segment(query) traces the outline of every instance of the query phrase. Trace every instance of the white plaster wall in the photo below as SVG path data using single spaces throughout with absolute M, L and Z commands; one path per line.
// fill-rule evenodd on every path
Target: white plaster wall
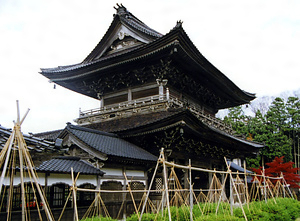
M 71 176 L 70 174 L 50 174 L 47 178 L 47 185 L 50 186 L 57 183 L 64 183 L 70 186 L 72 185 L 72 181 Z M 78 186 L 87 183 L 89 183 L 95 186 L 97 186 L 97 175 L 79 175 L 79 177 L 76 182 L 77 187 Z M 40 185 L 45 186 L 45 174 L 43 173 L 38 173 L 38 181 Z M 16 186 L 20 184 L 21 183 L 20 174 L 21 173 L 17 172 L 14 178 L 13 185 Z M 23 178 L 24 182 L 34 182 L 33 178 L 31 179 L 29 178 L 27 173 L 26 177 Z M 4 180 L 4 185 L 10 185 L 10 178 L 6 177 Z
M 79 177 L 76 183 L 77 186 L 79 186 L 86 183 L 89 183 L 95 186 L 96 188 L 97 186 L 97 176 L 95 175 L 79 175 Z
M 17 172 L 14 177 L 13 184 L 15 186 L 19 185 L 21 183 L 20 174 L 21 173 Z M 37 179 L 38 181 L 41 185 L 45 185 L 45 174 L 41 173 L 36 174 L 38 175 Z M 24 173 L 24 177 L 23 180 L 26 184 L 26 182 L 32 182 L 30 181 L 34 182 L 34 179 L 32 178 L 30 179 L 28 175 L 29 174 Z M 5 177 L 4 181 L 4 185 L 10 185 L 10 179 L 9 177 Z
M 100 178 L 100 184 L 101 186 L 103 182 L 112 181 L 120 182 L 123 185 L 125 185 L 125 179 L 123 172 L 121 168 L 101 168 L 102 171 L 106 173 L 103 178 Z M 128 179 L 128 183 L 129 182 L 134 178 L 134 181 L 138 181 L 144 183 L 142 184 L 146 185 L 146 181 L 144 180 L 139 180 L 139 178 L 145 178 L 145 174 L 143 170 L 126 170 L 126 172 L 125 173 Z M 116 179 L 112 178 L 106 178 L 105 176 L 119 176 L 124 177 L 124 179 L 119 179 L 121 178 Z
M 123 174 L 122 169 L 118 168 L 101 168 L 102 171 L 105 172 L 105 175 L 103 176 L 108 175 L 119 176 L 123 176 Z
M 121 168 L 101 168 L 102 171 L 106 173 L 105 174 L 104 177 L 105 175 L 114 176 L 123 176 L 123 172 Z M 125 174 L 127 175 L 125 176 L 136 177 L 144 177 L 145 175 L 143 170 L 126 170 Z
M 57 183 L 64 183 L 70 186 L 72 185 L 72 181 L 71 176 L 70 174 L 50 174 L 50 175 L 48 178 L 48 186 L 50 186 Z M 93 186 L 97 186 L 97 176 L 95 175 L 79 175 L 79 177 L 76 182 L 77 187 L 78 186 L 85 183 L 89 183 L 95 185 Z
M 144 171 L 136 170 L 126 170 L 126 176 L 137 177 L 145 177 Z

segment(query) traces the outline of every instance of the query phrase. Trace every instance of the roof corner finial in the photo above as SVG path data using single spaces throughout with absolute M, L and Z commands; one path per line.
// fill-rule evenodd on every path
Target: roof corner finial
M 179 28 L 183 26 L 182 25 L 183 21 L 179 20 L 180 21 L 177 21 L 175 28 Z
M 126 13 L 127 10 L 125 6 L 124 7 L 122 3 L 120 4 L 116 3 L 117 7 L 113 6 L 115 7 L 113 8 L 117 10 L 117 14 L 122 14 Z

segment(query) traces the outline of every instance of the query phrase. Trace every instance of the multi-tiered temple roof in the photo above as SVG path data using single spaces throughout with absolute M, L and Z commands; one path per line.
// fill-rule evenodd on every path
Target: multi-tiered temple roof
M 257 152 L 262 145 L 236 137 L 230 127 L 225 124 L 214 116 L 217 110 L 248 103 L 255 98 L 254 94 L 243 91 L 237 86 L 203 56 L 195 46 L 184 30 L 180 21 L 176 25 L 169 33 L 163 35 L 149 27 L 137 18 L 122 5 L 118 5 L 112 23 L 103 37 L 93 50 L 81 63 L 53 68 L 41 69 L 41 74 L 48 78 L 53 82 L 69 89 L 96 99 L 100 101 L 100 107 L 92 110 L 81 111 L 79 117 L 76 121 L 81 126 L 103 131 L 112 132 L 142 147 L 153 154 L 157 154 L 159 148 L 166 146 L 190 156 L 217 156 L 220 160 L 223 156 L 238 157 L 243 157 Z
M 101 95 L 123 90 L 127 88 L 132 88 L 154 82 L 158 79 L 168 79 L 168 86 L 174 88 L 187 96 L 191 96 L 203 105 L 212 108 L 214 113 L 219 109 L 226 108 L 250 102 L 251 100 L 255 98 L 254 94 L 243 91 L 207 60 L 198 50 L 185 32 L 180 21 L 169 33 L 163 35 L 150 28 L 138 19 L 123 6 L 119 6 L 112 22 L 105 35 L 94 49 L 81 63 L 53 68 L 45 68 L 41 69 L 41 74 L 48 78 L 53 82 L 67 88 L 85 95 L 98 99 Z

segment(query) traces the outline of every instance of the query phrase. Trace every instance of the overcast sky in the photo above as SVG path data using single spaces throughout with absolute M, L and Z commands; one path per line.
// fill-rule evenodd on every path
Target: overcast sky
M 5 127 L 13 127 L 12 121 L 16 119 L 16 100 L 20 101 L 21 115 L 25 114 L 27 107 L 31 109 L 22 127 L 24 132 L 41 132 L 64 128 L 66 123 L 78 117 L 79 108 L 85 110 L 98 107 L 99 102 L 95 100 L 68 90 L 59 86 L 54 89 L 52 84 L 46 78 L 39 74 L 40 68 L 47 68 L 78 63 L 85 58 L 101 39 L 108 28 L 113 18 L 115 1 L 86 0 L 0 0 L 0 92 L 1 96 L 0 111 L 0 124 Z M 254 93 L 258 96 L 269 95 L 276 95 L 287 90 L 299 90 L 300 83 L 300 1 L 285 0 L 277 1 L 251 0 L 247 1 L 239 0 L 153 0 L 149 1 L 123 0 L 122 4 L 132 13 L 150 27 L 163 34 L 168 33 L 176 24 L 177 20 L 183 20 L 183 27 L 200 52 L 215 66 L 243 90 Z

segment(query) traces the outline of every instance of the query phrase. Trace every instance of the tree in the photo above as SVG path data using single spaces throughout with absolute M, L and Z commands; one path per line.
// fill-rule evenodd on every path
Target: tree
M 255 116 L 251 116 L 245 115 L 243 107 L 241 106 L 230 108 L 228 114 L 224 119 L 225 123 L 230 124 L 236 133 L 243 136 L 249 140 L 259 142 L 265 144 L 265 147 L 261 149 L 261 154 L 255 158 L 247 158 L 246 160 L 248 165 L 252 167 L 258 167 L 264 157 L 264 162 L 271 162 L 276 157 L 280 157 L 285 156 L 284 160 L 288 162 L 294 160 L 296 167 L 300 167 L 300 139 L 299 141 L 300 133 L 300 99 L 297 97 L 288 97 L 287 102 L 282 98 L 276 97 L 271 103 L 267 110 L 267 112 L 265 106 L 263 106 L 264 115 L 259 109 L 263 109 L 257 106 L 250 107 L 255 114 Z M 269 103 L 265 97 L 263 104 Z
M 244 136 L 245 130 L 245 116 L 244 112 L 242 108 L 242 106 L 235 106 L 237 107 L 229 108 L 229 110 L 228 115 L 224 117 L 224 122 L 227 124 L 231 125 L 232 129 L 238 134 L 242 135 L 243 134 Z
M 286 133 L 292 141 L 292 146 L 293 150 L 294 160 L 296 167 L 300 167 L 300 144 L 299 140 L 300 134 L 300 99 L 297 97 L 289 97 L 287 102 L 286 105 L 288 118 L 289 126 L 286 131 Z
M 299 168 L 297 168 L 293 167 L 294 163 L 290 161 L 284 163 L 284 159 L 283 161 L 284 156 L 281 157 L 275 157 L 275 159 L 271 162 L 265 164 L 269 167 L 265 169 L 265 176 L 274 177 L 280 177 L 282 173 L 284 175 L 283 176 L 287 183 L 293 188 L 300 188 L 298 184 L 300 181 L 300 175 L 296 174 L 299 170 Z M 253 171 L 257 174 L 263 174 L 263 168 L 261 167 L 258 169 L 252 168 Z M 270 180 L 275 184 L 278 180 L 272 179 Z
M 286 107 L 283 99 L 279 97 L 277 97 L 271 104 L 268 111 L 266 115 L 267 124 L 268 124 L 270 130 L 275 133 L 278 132 L 282 132 L 287 128 L 288 118 Z

